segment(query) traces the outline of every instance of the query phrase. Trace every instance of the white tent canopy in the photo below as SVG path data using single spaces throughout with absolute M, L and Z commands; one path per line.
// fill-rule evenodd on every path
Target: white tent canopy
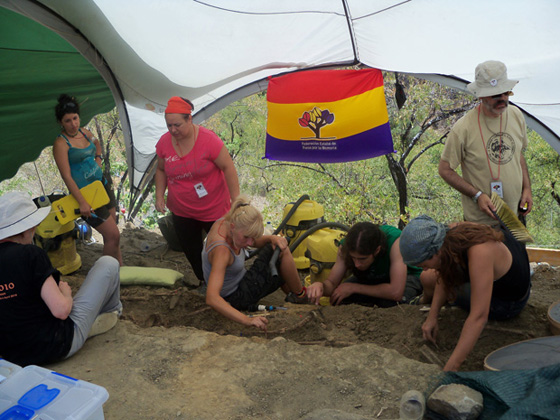
M 197 111 L 195 119 L 200 121 L 234 101 L 267 88 L 267 76 L 305 69 L 346 65 L 358 65 L 411 74 L 462 89 L 473 79 L 476 64 L 491 59 L 506 62 L 509 77 L 521 81 L 516 87 L 513 102 L 525 112 L 529 123 L 560 154 L 560 26 L 557 21 L 560 16 L 560 2 L 553 0 L 472 0 L 468 2 L 448 0 L 297 0 L 37 0 L 0 0 L 0 5 L 42 23 L 65 38 L 98 69 L 113 93 L 125 132 L 129 165 L 134 185 L 140 187 L 142 177 L 155 153 L 155 144 L 165 129 L 162 113 L 169 97 L 177 95 L 192 99 Z

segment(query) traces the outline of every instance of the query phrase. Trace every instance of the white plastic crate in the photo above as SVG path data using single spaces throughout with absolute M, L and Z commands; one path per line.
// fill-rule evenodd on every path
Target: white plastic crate
M 22 369 L 21 367 L 8 361 L 4 359 L 0 358 L 0 384 L 18 371 Z
M 69 377 L 38 366 L 31 365 L 16 371 L 0 383 L 0 420 L 104 420 L 103 406 L 109 395 L 105 388 L 91 383 Z

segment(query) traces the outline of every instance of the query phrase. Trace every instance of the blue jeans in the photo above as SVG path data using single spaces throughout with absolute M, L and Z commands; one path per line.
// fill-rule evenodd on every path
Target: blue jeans
M 518 315 L 525 306 L 530 296 L 531 285 L 529 285 L 529 289 L 524 297 L 517 301 L 509 301 L 493 298 L 491 300 L 489 314 L 489 319 L 494 320 L 504 320 L 512 318 Z M 459 287 L 455 303 L 459 306 L 468 311 L 470 310 L 471 287 L 470 283 L 466 283 Z

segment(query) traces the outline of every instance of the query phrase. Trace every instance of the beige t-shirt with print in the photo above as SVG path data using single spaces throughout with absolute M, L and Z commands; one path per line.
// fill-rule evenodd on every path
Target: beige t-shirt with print
M 493 118 L 485 116 L 479 105 L 471 110 L 456 123 L 450 133 L 442 154 L 441 159 L 449 162 L 451 169 L 455 170 L 460 164 L 463 178 L 476 188 L 490 196 L 492 182 L 501 181 L 503 190 L 503 199 L 512 210 L 517 214 L 522 191 L 523 178 L 520 160 L 522 152 L 526 149 L 528 141 L 526 123 L 520 110 L 510 104 L 505 112 L 501 117 Z M 481 211 L 476 203 L 469 197 L 462 195 L 462 202 L 465 220 L 492 225 L 498 223 Z M 502 128 L 502 134 L 500 137 L 500 123 Z

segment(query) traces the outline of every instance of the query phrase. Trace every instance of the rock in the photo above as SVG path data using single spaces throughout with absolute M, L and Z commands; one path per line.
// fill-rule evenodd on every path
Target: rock
M 179 301 L 180 297 L 180 295 L 176 294 L 172 296 L 169 303 L 169 308 L 170 310 L 174 309 Z
M 183 284 L 187 287 L 192 289 L 201 286 L 201 281 L 195 276 L 193 276 L 185 275 L 182 280 Z
M 437 388 L 428 399 L 428 407 L 435 412 L 443 416 L 447 419 L 454 420 L 473 420 L 479 417 L 483 408 L 483 398 L 481 393 L 464 385 L 458 384 L 452 384 L 448 385 L 443 385 Z

